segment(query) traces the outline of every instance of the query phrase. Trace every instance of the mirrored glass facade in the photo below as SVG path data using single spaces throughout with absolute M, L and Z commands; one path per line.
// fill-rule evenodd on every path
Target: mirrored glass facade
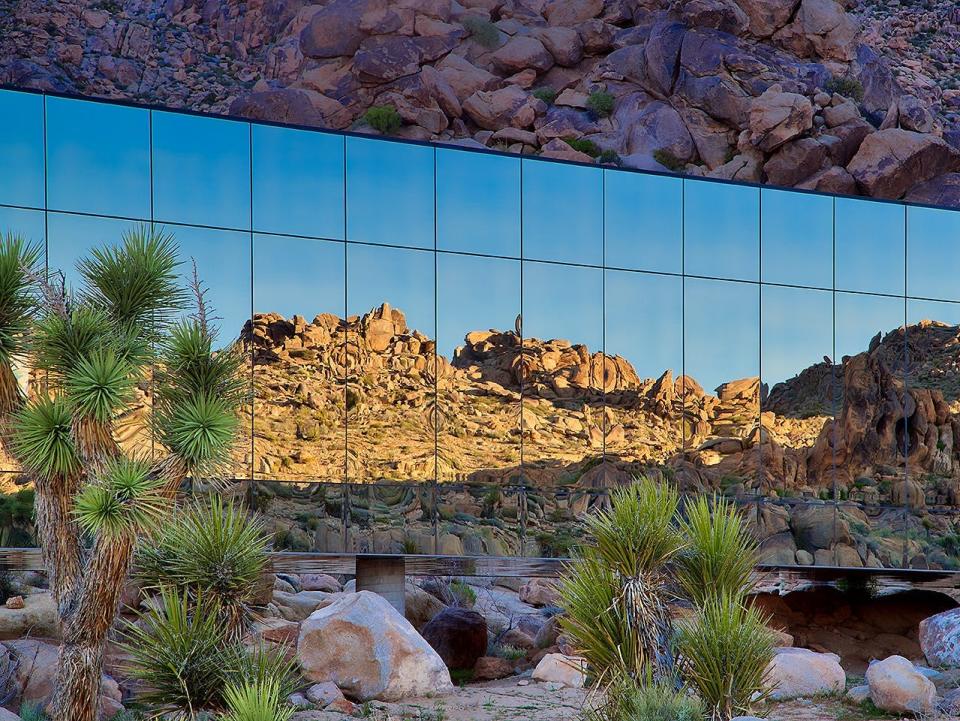
M 688 494 L 725 494 L 743 507 L 769 564 L 960 569 L 960 212 L 560 162 L 8 91 L 0 93 L 0 227 L 44 245 L 49 271 L 72 279 L 77 259 L 141 222 L 162 226 L 179 241 L 186 275 L 195 263 L 219 318 L 218 345 L 240 342 L 250 355 L 251 396 L 235 466 L 237 492 L 270 520 L 279 546 L 290 550 L 563 557 L 579 540 L 581 514 L 607 503 L 611 489 L 647 474 Z M 150 445 L 149 428 L 136 422 L 151 401 L 145 386 L 122 440 L 133 448 Z M 18 470 L 4 453 L 0 470 L 11 480 Z

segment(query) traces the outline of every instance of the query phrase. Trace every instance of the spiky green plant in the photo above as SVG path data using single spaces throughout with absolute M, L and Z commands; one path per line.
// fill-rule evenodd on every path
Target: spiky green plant
M 609 681 L 620 675 L 637 679 L 653 668 L 660 675 L 669 675 L 671 666 L 668 644 L 670 626 L 667 602 L 669 598 L 667 565 L 682 548 L 683 542 L 673 522 L 678 504 L 678 495 L 672 488 L 641 477 L 635 484 L 612 492 L 610 508 L 589 516 L 584 525 L 591 542 L 584 546 L 579 556 L 569 567 L 560 588 L 561 605 L 567 610 L 560 623 L 596 675 Z
M 239 644 L 234 644 L 230 653 L 225 655 L 225 682 L 235 685 L 245 683 L 261 684 L 270 681 L 276 683 L 281 697 L 285 698 L 294 692 L 300 686 L 301 680 L 298 670 L 297 658 L 286 653 L 282 649 L 272 648 L 262 644 L 249 648 Z
M 97 482 L 84 487 L 77 496 L 75 502 L 75 511 L 80 527 L 90 535 L 101 533 L 106 537 L 116 538 L 125 534 L 131 536 L 142 529 L 154 527 L 165 512 L 168 500 L 161 491 L 162 480 L 152 475 L 149 461 L 120 456 L 107 461 L 105 468 L 98 475 Z
M 227 685 L 225 694 L 228 708 L 227 713 L 221 717 L 221 721 L 287 721 L 294 715 L 294 708 L 285 705 L 284 698 L 278 683 L 271 679 L 250 681 L 240 684 Z
M 693 617 L 678 622 L 675 639 L 683 676 L 707 706 L 713 718 L 723 721 L 742 714 L 748 716 L 753 706 L 768 696 L 767 669 L 773 657 L 774 639 L 764 616 L 754 607 L 745 605 L 741 595 L 726 591 L 707 597 Z
M 216 600 L 232 634 L 242 633 L 256 586 L 267 563 L 270 538 L 260 518 L 233 502 L 226 502 L 216 495 L 207 500 L 194 502 L 176 512 L 152 541 L 142 545 L 138 553 L 138 576 L 147 587 L 173 587 L 186 590 L 193 596 Z
M 745 527 L 743 519 L 734 504 L 719 496 L 712 499 L 700 496 L 686 504 L 684 517 L 679 522 L 680 530 L 688 544 L 675 560 L 675 576 L 684 596 L 698 606 L 702 606 L 710 595 L 726 593 L 734 597 L 743 597 L 752 585 L 752 573 L 757 561 L 757 546 Z
M 607 689 L 598 707 L 588 710 L 585 714 L 585 721 L 703 721 L 705 713 L 703 705 L 698 698 L 691 695 L 686 688 L 677 688 L 673 685 L 655 682 L 648 677 L 639 682 L 621 677 Z

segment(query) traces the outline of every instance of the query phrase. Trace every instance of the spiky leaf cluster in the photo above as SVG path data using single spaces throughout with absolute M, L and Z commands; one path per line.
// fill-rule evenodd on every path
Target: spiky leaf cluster
M 37 245 L 31 245 L 19 236 L 8 233 L 0 241 L 0 362 L 9 363 L 22 351 L 23 339 L 28 328 L 30 319 L 36 308 L 36 300 L 32 285 L 34 276 L 39 272 L 39 264 L 42 257 L 42 248 Z
M 93 483 L 86 485 L 76 499 L 75 512 L 81 528 L 92 535 L 97 533 L 109 538 L 118 538 L 124 534 L 131 536 L 153 528 L 165 509 L 168 502 L 161 490 L 162 480 L 152 476 L 149 461 L 119 456 L 109 462 Z
M 72 419 L 70 406 L 62 395 L 50 396 L 39 396 L 26 404 L 14 419 L 12 441 L 14 453 L 23 465 L 42 479 L 63 478 L 74 475 L 80 468 L 80 462 L 71 435 Z

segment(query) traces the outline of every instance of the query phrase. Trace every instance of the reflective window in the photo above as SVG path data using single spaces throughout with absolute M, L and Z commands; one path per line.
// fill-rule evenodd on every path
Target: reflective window
M 833 288 L 833 198 L 807 193 L 762 189 L 761 278 L 764 282 L 825 288 Z
M 387 245 L 394 245 L 421 248 L 434 248 L 434 148 L 423 146 L 355 137 L 346 139 L 347 165 L 347 236 L 350 240 Z
M 254 353 L 255 393 L 255 474 L 257 478 L 333 481 L 345 480 L 346 423 L 345 310 L 345 247 L 342 243 L 257 234 L 254 239 L 254 312 L 252 334 L 246 338 Z
M 522 166 L 523 210 L 522 228 L 523 258 L 598 265 L 603 263 L 603 173 L 602 169 L 524 159 Z
M 45 236 L 45 213 L 40 210 L 30 210 L 0 206 L 0 235 L 12 234 L 20 236 L 31 243 L 44 244 Z
M 434 510 L 434 484 L 414 483 L 392 483 L 388 484 L 349 484 L 347 536 L 349 552 L 361 553 L 404 554 L 434 554 L 435 537 L 433 524 Z
M 904 259 L 905 253 L 904 208 L 898 204 L 841 198 L 836 199 L 836 285 L 837 289 L 903 295 L 905 291 L 904 284 Z
M 908 284 L 907 291 L 909 296 L 950 300 L 960 300 L 960 212 L 927 208 L 909 207 L 907 211 Z
M 679 379 L 683 371 L 682 309 L 683 305 L 682 279 L 677 277 L 609 270 L 605 274 L 605 355 L 603 381 L 605 389 L 605 451 L 607 458 L 631 462 L 665 463 L 682 453 L 681 424 L 682 399 Z
M 444 149 L 437 149 L 437 247 L 441 249 L 513 257 L 520 256 L 520 162 L 519 158 Z
M 609 267 L 677 273 L 682 272 L 683 247 L 682 237 L 683 219 L 683 195 L 682 180 L 678 178 L 604 170 L 605 214 L 605 265 Z
M 436 360 L 434 286 L 434 255 L 429 252 L 361 245 L 347 245 L 347 343 L 348 481 L 378 480 L 421 481 L 435 479 L 435 437 L 438 420 L 435 399 Z
M 51 278 L 62 273 L 69 288 L 77 289 L 83 283 L 77 271 L 77 262 L 88 256 L 91 250 L 107 246 L 116 246 L 122 243 L 124 233 L 136 229 L 140 223 L 126 220 L 56 213 L 48 213 L 48 267 Z
M 755 491 L 759 453 L 757 446 L 759 415 L 759 288 L 753 284 L 693 279 L 685 281 L 684 369 L 685 447 L 705 468 L 704 474 L 715 488 L 731 495 L 749 494 Z
M 344 553 L 344 531 L 343 514 L 345 493 L 343 484 L 271 482 L 257 481 L 248 485 L 247 500 L 251 508 L 278 521 L 270 525 L 273 530 L 273 549 L 278 551 Z
M 759 189 L 750 187 L 686 179 L 684 185 L 684 270 L 689 274 L 740 280 L 754 280 L 758 279 L 760 238 L 759 225 Z
M 250 125 L 242 122 L 154 111 L 153 118 L 154 215 L 160 221 L 189 223 L 247 230 L 250 226 Z
M 520 351 L 520 339 L 516 330 L 520 316 L 520 261 L 445 254 L 437 256 L 438 384 L 438 477 L 441 482 L 466 480 L 506 483 L 519 474 L 520 454 L 519 432 L 521 377 L 515 363 Z
M 252 140 L 253 184 L 253 222 L 255 230 L 342 240 L 344 236 L 344 138 L 336 135 L 272 126 L 253 125 Z
M 44 207 L 44 124 L 43 115 L 44 97 L 37 94 L 0 90 L 0 203 L 40 208 Z
M 150 112 L 144 109 L 50 97 L 47 102 L 47 155 L 49 207 L 53 209 L 150 219 Z
M 483 555 L 518 556 L 523 553 L 522 545 L 523 531 L 521 520 L 522 493 L 515 487 L 506 487 L 483 484 L 447 484 L 437 485 L 437 553 L 444 555 L 478 556 Z M 481 607 L 491 604 L 482 594 L 478 594 L 477 605 Z
M 524 478 L 535 485 L 567 485 L 581 481 L 586 466 L 602 456 L 603 444 L 603 271 L 599 269 L 526 262 L 523 267 L 523 396 L 522 424 L 524 444 Z

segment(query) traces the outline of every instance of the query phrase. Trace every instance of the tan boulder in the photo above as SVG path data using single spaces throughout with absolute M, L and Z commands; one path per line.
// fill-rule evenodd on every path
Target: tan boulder
M 737 3 L 746 14 L 749 19 L 749 31 L 754 35 L 761 38 L 768 37 L 781 28 L 790 20 L 800 0 L 736 0 Z
M 776 649 L 775 655 L 767 670 L 770 685 L 773 690 L 771 697 L 776 700 L 785 700 L 794 698 L 836 693 L 844 689 L 846 678 L 845 673 L 839 662 L 839 656 L 831 653 L 819 653 L 803 648 L 784 647 Z
M 891 128 L 868 135 L 863 141 L 858 151 L 846 168 L 866 193 L 875 197 L 899 198 L 913 186 L 943 174 L 957 171 L 960 167 L 960 153 L 937 136 L 895 128 Z
M 557 653 L 551 653 L 544 656 L 534 670 L 531 678 L 536 681 L 558 683 L 571 688 L 582 688 L 586 680 L 586 661 L 583 657 L 567 656 Z
M 809 99 L 797 93 L 784 92 L 780 85 L 774 85 L 752 101 L 749 116 L 750 142 L 763 151 L 769 152 L 809 130 L 813 123 L 813 106 Z
M 501 47 L 491 54 L 490 59 L 496 69 L 503 73 L 510 74 L 529 68 L 541 72 L 548 70 L 554 63 L 554 59 L 540 40 L 530 36 L 515 36 Z
M 513 675 L 514 671 L 514 664 L 507 659 L 498 657 L 485 656 L 478 658 L 473 670 L 473 681 L 488 681 L 501 679 Z
M 773 35 L 773 40 L 801 57 L 816 56 L 827 60 L 848 61 L 855 59 L 860 25 L 836 0 L 802 0 L 792 22 Z
M 559 599 L 556 583 L 550 580 L 541 578 L 533 578 L 521 586 L 519 593 L 520 600 L 525 603 L 535 606 L 557 606 Z
M 600 15 L 604 8 L 604 0 L 548 0 L 543 12 L 550 25 L 573 25 L 593 19 Z
M 404 618 L 382 597 L 372 592 L 361 591 L 340 596 L 334 603 L 313 613 L 301 626 L 297 647 L 297 654 L 304 677 L 313 682 L 332 681 L 349 697 L 358 700 L 396 701 L 407 697 L 422 696 L 447 692 L 453 688 L 448 671 L 441 658 Z
M 873 663 L 867 668 L 866 681 L 870 689 L 870 698 L 877 707 L 885 711 L 896 713 L 928 714 L 933 711 L 936 700 L 936 688 L 933 682 L 918 671 L 909 660 L 901 656 L 891 656 L 883 660 Z
M 529 127 L 537 117 L 534 105 L 535 99 L 518 86 L 510 85 L 494 91 L 479 90 L 466 99 L 462 107 L 467 116 L 480 127 L 490 130 L 497 130 L 506 125 L 521 128 Z

